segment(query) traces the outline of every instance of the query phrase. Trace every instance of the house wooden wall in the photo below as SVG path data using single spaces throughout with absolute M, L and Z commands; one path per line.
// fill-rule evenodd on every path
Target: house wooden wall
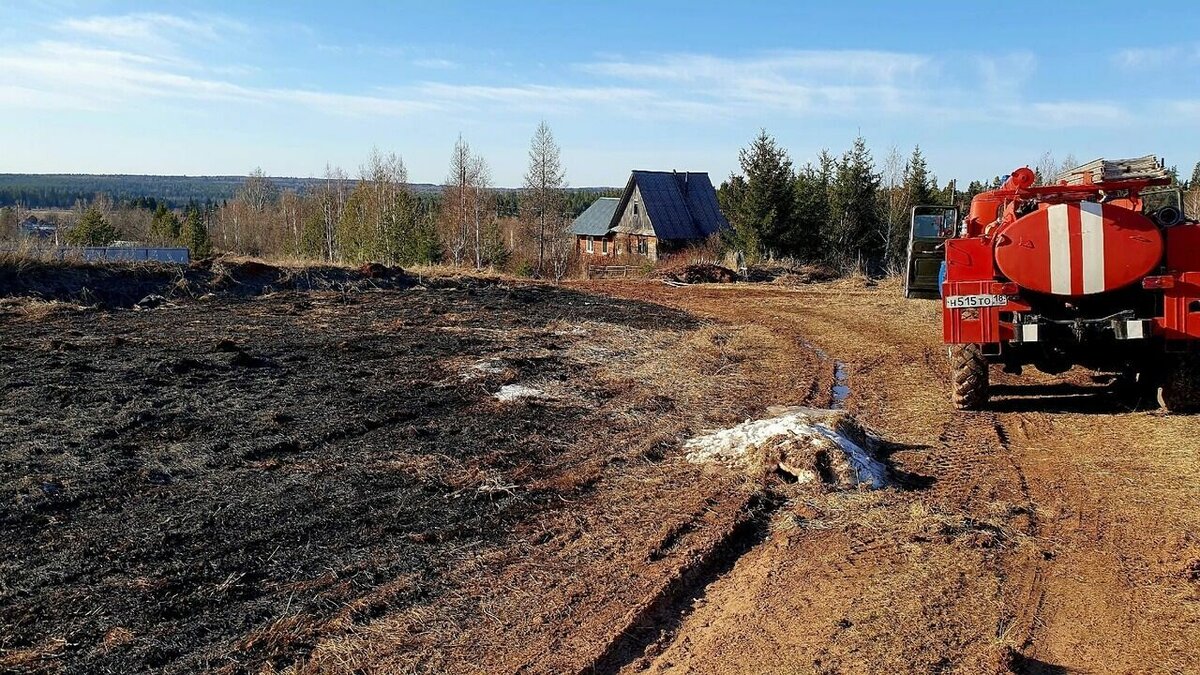
M 619 256 L 631 256 L 656 261 L 658 257 L 658 243 L 638 185 L 634 185 L 633 191 L 618 219 L 614 243 Z M 644 242 L 644 253 L 639 253 L 639 242 Z
M 618 231 L 634 234 L 654 236 L 654 231 L 649 217 L 645 210 L 639 186 L 635 185 L 630 199 L 626 202 L 624 210 L 621 214 L 616 227 Z

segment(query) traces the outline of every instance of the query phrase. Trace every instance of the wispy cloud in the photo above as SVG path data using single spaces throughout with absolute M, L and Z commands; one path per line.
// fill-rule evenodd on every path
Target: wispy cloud
M 674 96 L 698 103 L 721 103 L 730 111 L 768 108 L 803 113 L 820 112 L 824 110 L 841 112 L 868 106 L 882 106 L 889 109 L 905 108 L 913 103 L 910 93 L 918 90 L 913 85 L 932 69 L 932 59 L 923 55 L 870 51 L 788 51 L 744 58 L 731 58 L 700 54 L 672 54 L 635 60 L 611 59 L 577 65 L 577 70 L 611 79 L 657 84 L 671 88 Z
M 14 84 L 9 85 L 10 95 L 0 102 L 18 106 L 11 92 L 20 92 L 27 101 L 42 106 L 50 105 L 75 109 L 93 109 L 117 106 L 124 103 L 166 98 L 190 100 L 238 102 L 244 103 L 297 105 L 330 113 L 346 115 L 403 115 L 431 108 L 429 104 L 390 97 L 277 87 L 251 87 L 216 78 L 201 77 L 181 72 L 174 62 L 146 55 L 109 49 L 95 49 L 62 42 L 47 41 L 14 53 L 0 53 L 0 68 Z
M 548 68 L 519 81 L 469 80 L 471 71 L 458 62 L 402 46 L 312 44 L 326 54 L 373 55 L 426 71 L 422 80 L 383 88 L 368 82 L 349 92 L 336 85 L 296 87 L 256 84 L 271 81 L 273 73 L 248 64 L 222 62 L 224 43 L 269 31 L 218 15 L 133 14 L 68 18 L 53 24 L 58 39 L 0 47 L 0 70 L 4 75 L 0 107 L 130 110 L 150 99 L 177 99 L 295 107 L 344 116 L 403 116 L 432 111 L 514 111 L 539 114 L 601 111 L 624 118 L 761 119 L 765 113 L 795 118 L 840 117 L 965 120 L 1041 126 L 1119 126 L 1139 116 L 1115 100 L 1039 100 L 1026 93 L 1038 67 L 1034 55 L 1026 52 L 996 55 L 961 55 L 957 59 L 908 52 L 863 50 L 793 50 L 734 56 L 689 53 L 655 54 L 635 58 L 612 55 L 562 68 Z M 1147 50 L 1126 50 L 1113 57 L 1124 63 L 1149 63 L 1164 56 Z M 1196 52 L 1194 47 L 1178 47 L 1175 55 Z
M 1185 66 L 1200 63 L 1200 44 L 1192 45 L 1169 45 L 1144 48 L 1130 48 L 1120 50 L 1113 54 L 1112 59 L 1113 63 L 1124 70 L 1140 70 L 1157 68 Z
M 953 60 L 912 53 L 850 50 L 780 52 L 740 58 L 695 54 L 673 54 L 634 60 L 612 57 L 575 66 L 578 71 L 599 75 L 615 83 L 653 84 L 654 90 L 680 107 L 686 103 L 709 106 L 719 115 L 761 116 L 764 111 L 801 117 L 865 115 L 915 119 L 999 123 L 1036 127 L 1116 126 L 1130 123 L 1136 116 L 1122 104 L 1111 100 L 1038 100 L 1028 95 L 1029 86 L 1037 71 L 1037 58 L 1030 52 L 964 56 Z
M 216 42 L 227 38 L 231 35 L 241 35 L 250 32 L 246 24 L 226 17 L 210 15 L 183 16 L 160 13 L 134 13 L 117 16 L 95 16 L 80 18 L 68 18 L 59 23 L 57 28 L 61 31 L 134 47 L 147 45 L 159 47 L 183 41 Z
M 439 58 L 421 58 L 412 61 L 412 65 L 420 68 L 436 70 L 447 70 L 456 69 L 461 66 L 456 62 L 447 59 Z

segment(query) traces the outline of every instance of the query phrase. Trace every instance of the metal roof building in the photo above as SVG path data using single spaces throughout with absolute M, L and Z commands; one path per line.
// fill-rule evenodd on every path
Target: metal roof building
M 597 200 L 575 219 L 572 225 L 572 232 L 577 235 L 598 236 L 605 236 L 610 229 L 614 215 L 620 200 L 614 197 L 602 197 Z
M 575 219 L 571 228 L 575 235 L 601 237 L 613 232 L 635 233 L 667 240 L 685 240 L 704 239 L 730 226 L 720 210 L 715 190 L 707 172 L 675 172 L 634 170 L 620 198 L 601 197 Z
M 644 222 L 622 223 L 616 229 L 633 232 L 639 227 L 652 230 L 654 237 L 666 240 L 701 240 L 730 226 L 720 211 L 715 190 L 706 172 L 675 172 L 634 170 L 630 177 L 617 210 L 623 213 L 633 201 L 641 200 L 649 227 Z

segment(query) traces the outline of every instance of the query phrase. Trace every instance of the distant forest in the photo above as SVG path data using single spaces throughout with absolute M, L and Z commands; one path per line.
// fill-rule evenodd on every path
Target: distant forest
M 0 174 L 0 207 L 18 205 L 27 209 L 70 209 L 80 201 L 88 202 L 98 195 L 105 195 L 115 202 L 128 203 L 153 200 L 170 208 L 180 208 L 189 204 L 218 204 L 235 198 L 245 184 L 246 176 L 174 176 L 140 175 L 42 174 L 14 174 Z M 305 194 L 320 187 L 327 179 L 315 178 L 270 177 L 271 182 L 281 190 Z M 441 186 L 429 184 L 412 184 L 411 189 L 418 194 L 435 194 L 441 192 Z

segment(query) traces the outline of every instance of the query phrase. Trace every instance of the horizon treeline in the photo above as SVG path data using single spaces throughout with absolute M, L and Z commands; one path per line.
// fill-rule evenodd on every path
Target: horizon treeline
M 548 125 L 542 122 L 531 139 L 528 169 L 520 190 L 494 188 L 488 162 L 460 136 L 451 152 L 446 178 L 439 192 L 415 189 L 409 182 L 406 166 L 399 155 L 373 149 L 354 177 L 340 167 L 327 166 L 323 178 L 304 187 L 282 187 L 258 168 L 243 179 L 231 199 L 190 201 L 180 209 L 157 197 L 141 197 L 117 200 L 102 192 L 89 200 L 77 199 L 70 210 L 36 214 L 54 226 L 54 244 L 104 245 L 117 240 L 134 240 L 153 245 L 185 245 L 198 257 L 217 251 L 251 256 L 298 258 L 333 263 L 379 262 L 391 265 L 451 264 L 457 267 L 508 269 L 525 275 L 563 278 L 570 265 L 574 244 L 569 223 L 599 196 L 611 196 L 615 190 L 575 190 L 568 187 L 559 148 Z M 0 208 L 0 236 L 12 238 L 29 209 Z
M 117 198 L 101 191 L 90 199 L 77 198 L 71 210 L 38 214 L 54 226 L 55 244 L 102 245 L 117 240 L 132 240 L 154 245 L 185 245 L 199 258 L 215 251 L 267 258 L 293 258 L 335 263 L 379 262 L 391 265 L 449 264 L 456 267 L 495 268 L 526 275 L 563 278 L 573 263 L 574 242 L 569 223 L 599 197 L 619 195 L 620 190 L 577 190 L 569 189 L 559 147 L 547 123 L 540 123 L 531 139 L 523 187 L 513 190 L 494 187 L 488 162 L 460 135 L 450 154 L 444 183 L 436 192 L 411 185 L 401 156 L 373 149 L 353 177 L 341 167 L 327 166 L 321 179 L 302 184 L 274 179 L 257 169 L 240 181 L 230 199 L 194 199 L 181 206 L 157 195 Z M 1002 177 L 941 185 L 919 146 L 904 154 L 894 147 L 878 163 L 861 135 L 840 155 L 823 148 L 814 161 L 795 167 L 788 152 L 764 129 L 739 154 L 739 169 L 718 186 L 718 201 L 732 228 L 702 247 L 709 255 L 739 252 L 748 260 L 783 259 L 830 265 L 842 271 L 888 272 L 900 269 L 907 253 L 910 209 L 916 205 L 956 206 L 964 214 L 975 194 L 998 187 Z M 1173 182 L 1186 190 L 1185 208 L 1192 217 L 1200 214 L 1200 162 L 1187 182 Z M 1047 151 L 1035 166 L 1040 181 L 1079 164 L 1070 154 L 1060 163 Z M 0 207 L 0 237 L 12 238 L 25 209 Z

